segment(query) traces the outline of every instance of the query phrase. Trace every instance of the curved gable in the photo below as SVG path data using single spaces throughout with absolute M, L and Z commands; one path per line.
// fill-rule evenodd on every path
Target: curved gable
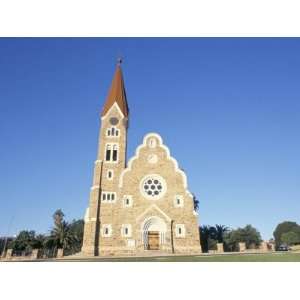
M 122 188 L 124 183 L 124 178 L 129 175 L 130 172 L 142 169 L 145 175 L 155 173 L 161 173 L 159 171 L 166 168 L 171 172 L 171 177 L 174 175 L 181 178 L 182 183 L 186 193 L 187 193 L 192 197 L 191 193 L 188 191 L 187 180 L 186 174 L 179 168 L 177 160 L 170 155 L 170 151 L 168 147 L 162 143 L 163 141 L 160 135 L 156 133 L 149 133 L 143 137 L 143 143 L 137 147 L 136 151 L 134 156 L 129 160 L 127 168 L 123 170 L 121 174 L 120 173 L 119 187 Z

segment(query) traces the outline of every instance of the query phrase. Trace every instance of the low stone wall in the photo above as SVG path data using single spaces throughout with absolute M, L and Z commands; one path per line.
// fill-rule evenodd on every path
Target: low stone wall
M 5 259 L 11 259 L 12 257 L 12 249 L 8 249 L 6 252 Z
M 224 247 L 223 243 L 217 243 L 217 253 L 223 253 L 224 251 Z
M 32 249 L 31 258 L 32 259 L 38 259 L 39 257 L 39 251 L 40 253 L 39 249 L 34 249 L 33 251 Z
M 246 250 L 246 244 L 244 242 L 240 242 L 238 243 L 239 251 L 240 252 L 245 252 Z
M 268 247 L 268 243 L 266 241 L 262 241 L 259 247 L 259 250 L 264 251 L 269 251 Z
M 57 252 L 57 256 L 55 257 L 59 258 L 63 258 L 64 256 L 64 250 L 62 249 L 58 249 Z

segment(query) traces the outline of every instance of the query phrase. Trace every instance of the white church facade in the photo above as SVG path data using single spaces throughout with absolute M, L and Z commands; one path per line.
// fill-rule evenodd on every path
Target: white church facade
M 176 253 L 193 254 L 202 252 L 200 246 L 197 214 L 194 209 L 194 203 L 193 196 L 188 189 L 186 174 L 180 169 L 176 160 L 171 156 L 169 148 L 165 145 L 159 134 L 155 133 L 146 134 L 141 144 L 136 150 L 135 155 L 127 162 L 126 153 L 129 112 L 121 66 L 118 64 L 109 92 L 102 111 L 97 158 L 94 167 L 93 183 L 91 188 L 89 205 L 86 211 L 82 254 L 86 256 L 135 255 L 145 255 L 150 252 L 161 253 Z

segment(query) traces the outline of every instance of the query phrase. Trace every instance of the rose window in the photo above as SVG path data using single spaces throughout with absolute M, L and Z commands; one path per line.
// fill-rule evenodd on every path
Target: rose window
M 157 176 L 148 176 L 147 178 L 142 181 L 141 189 L 143 194 L 148 198 L 153 199 L 157 199 L 161 197 L 164 194 L 165 190 L 165 184 L 163 179 Z

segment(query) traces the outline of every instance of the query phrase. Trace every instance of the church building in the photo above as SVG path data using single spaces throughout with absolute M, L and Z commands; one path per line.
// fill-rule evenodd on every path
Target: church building
M 111 86 L 101 114 L 101 126 L 99 135 L 98 152 L 94 167 L 93 183 L 90 192 L 89 206 L 86 210 L 83 243 L 81 254 L 87 256 L 133 255 L 164 254 L 169 253 L 196 254 L 201 252 L 197 216 L 194 207 L 193 195 L 188 189 L 186 174 L 180 169 L 176 160 L 171 156 L 169 148 L 164 144 L 160 135 L 156 133 L 149 133 L 145 135 L 142 142 L 137 148 L 134 156 L 127 162 L 126 152 L 129 112 L 120 61 L 117 66 Z

